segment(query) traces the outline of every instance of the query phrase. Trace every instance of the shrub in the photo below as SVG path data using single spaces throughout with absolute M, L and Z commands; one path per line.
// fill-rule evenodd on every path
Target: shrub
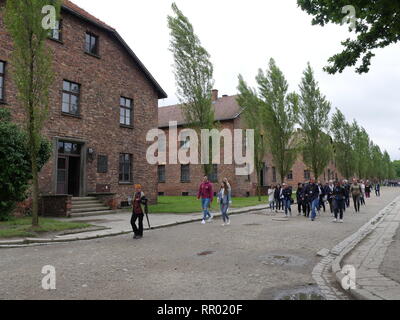
M 31 162 L 29 157 L 26 133 L 15 124 L 11 122 L 11 118 L 9 110 L 0 107 L 0 221 L 8 220 L 10 214 L 16 206 L 17 203 L 23 201 L 27 198 L 27 192 L 29 188 L 29 182 L 32 178 L 31 171 Z M 51 143 L 42 137 L 40 153 L 37 160 L 40 169 L 48 161 L 51 155 Z

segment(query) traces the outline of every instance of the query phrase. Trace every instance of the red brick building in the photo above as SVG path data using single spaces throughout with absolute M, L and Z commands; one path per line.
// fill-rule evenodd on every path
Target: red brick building
M 204 175 L 202 165 L 195 165 L 167 164 L 160 164 L 158 170 L 159 182 L 158 187 L 159 195 L 171 196 L 188 195 L 196 195 L 200 184 Z M 214 172 L 210 178 L 214 183 L 214 189 L 219 188 L 218 182 L 220 182 L 226 177 L 230 181 L 233 191 L 233 195 L 239 197 L 256 195 L 256 173 L 254 172 L 249 176 L 237 176 L 235 173 L 236 164 L 224 164 L 224 159 L 223 150 L 221 150 L 221 165 L 214 165 Z M 227 128 L 231 130 L 240 129 L 244 128 L 241 116 L 241 109 L 236 100 L 236 96 L 229 96 L 225 95 L 219 98 L 217 90 L 213 90 L 213 104 L 215 112 L 215 119 L 220 122 L 220 130 Z M 179 105 L 170 106 L 159 108 L 159 129 L 163 130 L 168 138 L 170 121 L 177 121 L 178 127 L 178 132 L 184 129 L 185 122 Z M 310 179 L 310 171 L 299 156 L 285 182 L 296 187 L 299 182 L 303 182 Z M 279 177 L 273 163 L 271 154 L 266 154 L 264 168 L 261 174 L 261 185 L 265 187 L 279 182 Z M 326 181 L 337 178 L 342 178 L 337 171 L 334 163 L 332 161 L 319 179 L 322 181 Z M 168 141 L 166 148 L 168 160 Z
M 84 196 L 91 194 L 116 194 L 114 204 L 118 205 L 132 194 L 134 183 L 141 183 L 151 201 L 156 201 L 157 193 L 157 167 L 146 162 L 146 152 L 147 148 L 146 135 L 149 129 L 157 128 L 158 100 L 168 96 L 114 28 L 111 27 L 69 1 L 64 1 L 57 30 L 53 30 L 47 44 L 53 55 L 53 67 L 55 78 L 50 90 L 50 113 L 43 132 L 53 143 L 53 155 L 40 174 L 40 190 L 42 194 Z M 10 57 L 13 47 L 12 40 L 6 32 L 0 10 L 0 107 L 10 109 L 15 121 L 22 124 L 25 116 L 23 109 L 16 100 L 16 89 L 11 75 L 12 65 Z M 4 7 L 6 0 L 0 0 L 0 7 Z

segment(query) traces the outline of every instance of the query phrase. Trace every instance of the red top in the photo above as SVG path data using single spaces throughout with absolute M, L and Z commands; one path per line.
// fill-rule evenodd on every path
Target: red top
M 211 201 L 212 203 L 214 194 L 213 191 L 213 187 L 211 183 L 209 182 L 204 182 L 200 185 L 198 195 L 198 199 L 202 198 L 204 199 L 209 198 Z

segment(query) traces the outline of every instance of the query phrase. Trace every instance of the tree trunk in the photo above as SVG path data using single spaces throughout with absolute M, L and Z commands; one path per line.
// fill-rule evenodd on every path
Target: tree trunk
M 37 161 L 36 157 L 32 154 L 31 160 L 32 164 L 32 174 L 33 178 L 32 182 L 33 186 L 32 195 L 32 226 L 35 227 L 39 226 L 38 207 L 39 184 L 38 181 L 38 170 Z

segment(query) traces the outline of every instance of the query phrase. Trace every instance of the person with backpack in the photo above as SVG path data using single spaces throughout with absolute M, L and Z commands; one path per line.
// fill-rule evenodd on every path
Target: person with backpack
M 220 204 L 220 208 L 223 220 L 223 222 L 222 226 L 229 225 L 230 225 L 230 219 L 228 215 L 228 211 L 229 207 L 232 202 L 231 197 L 231 189 L 229 186 L 227 181 L 224 181 L 221 185 L 220 189 L 218 193 L 218 203 Z
M 147 200 L 143 192 L 142 193 L 142 188 L 140 184 L 136 184 L 138 185 L 135 185 L 135 194 L 134 194 L 132 206 L 133 206 L 131 220 L 130 222 L 133 230 L 134 235 L 133 238 L 135 239 L 139 239 L 143 237 L 143 222 L 145 209 L 142 207 L 147 205 Z M 138 221 L 138 227 L 136 224 L 137 219 Z
M 298 187 L 296 193 L 296 197 L 298 208 L 298 215 L 300 216 L 302 214 L 303 204 L 303 197 L 302 199 L 303 189 L 304 187 L 302 183 L 298 183 Z M 305 209 L 303 213 L 305 214 Z
M 287 218 L 289 213 L 291 217 L 292 215 L 291 207 L 292 203 L 292 188 L 290 187 L 285 183 L 283 184 L 283 188 L 281 191 L 281 197 L 284 205 L 285 215 Z
M 311 209 L 311 221 L 315 221 L 316 217 L 317 210 L 319 206 L 319 188 L 317 184 L 316 185 L 315 180 L 316 179 L 312 178 L 306 188 L 305 192 L 309 201 Z
M 380 184 L 378 183 L 376 183 L 375 188 L 375 193 L 377 197 L 380 197 Z
M 367 199 L 370 198 L 371 191 L 372 187 L 369 181 L 369 180 L 366 181 L 365 190 L 365 194 Z
M 281 191 L 281 186 L 278 184 L 275 189 L 274 197 L 275 201 L 275 212 L 278 212 L 278 210 L 281 210 L 281 197 L 280 199 Z
M 337 181 L 332 193 L 333 197 L 334 213 L 334 218 L 333 222 L 338 222 L 343 223 L 343 214 L 345 207 L 345 203 L 346 191 L 345 189 L 340 182 L 341 181 Z
M 361 187 L 357 180 L 354 177 L 353 182 L 350 188 L 351 196 L 352 194 L 354 204 L 355 212 L 359 212 L 360 210 L 360 199 L 362 191 L 361 192 Z

